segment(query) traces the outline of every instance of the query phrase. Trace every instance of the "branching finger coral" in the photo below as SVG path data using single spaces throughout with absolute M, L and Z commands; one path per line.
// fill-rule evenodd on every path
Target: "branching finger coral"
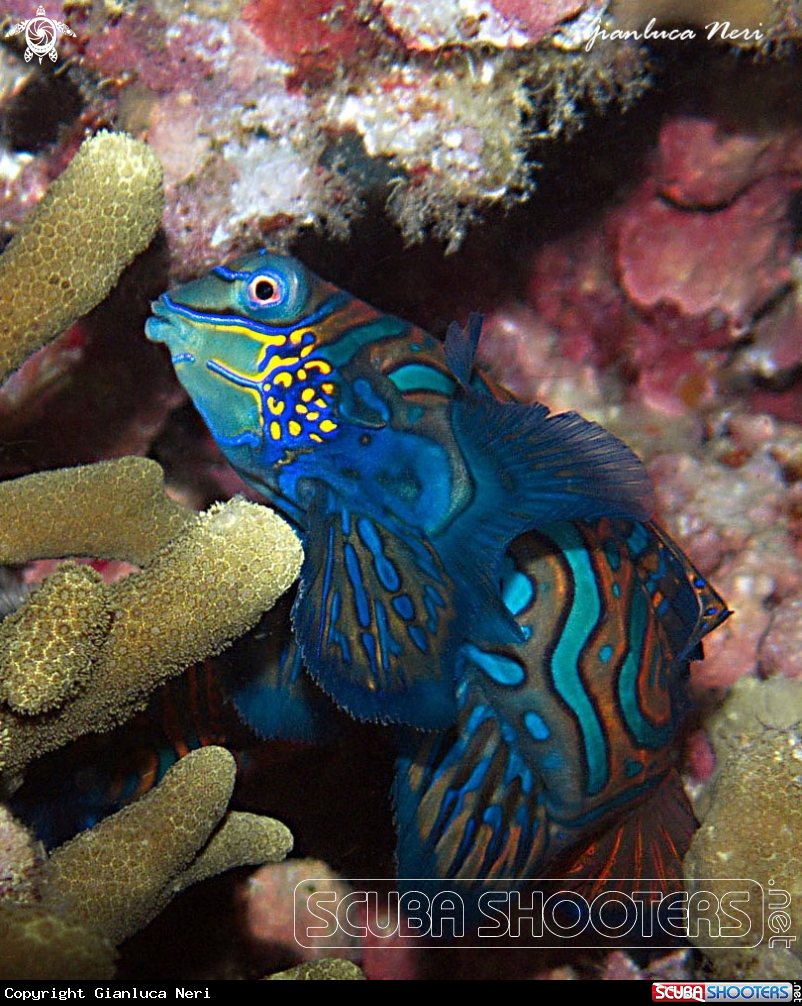
M 296 577 L 301 557 L 299 541 L 276 515 L 240 500 L 199 517 L 165 497 L 161 469 L 154 463 L 134 457 L 82 467 L 34 474 L 0 485 L 0 563 L 69 556 L 127 559 L 148 569 L 108 587 L 92 571 L 73 566 L 62 569 L 0 629 L 0 733 L 0 771 L 17 772 L 34 758 L 87 732 L 110 729 L 144 704 L 150 692 L 171 675 L 216 651 L 252 625 Z M 0 330 L 0 377 L 15 367 L 31 352 L 101 301 L 128 262 L 147 246 L 160 221 L 163 204 L 160 162 L 145 145 L 126 136 L 104 133 L 86 141 L 0 259 L 0 276 L 6 296 Z
M 351 962 L 343 959 L 332 958 L 318 961 L 307 962 L 285 971 L 268 976 L 268 980 L 365 980 L 365 976 L 359 968 Z
M 30 761 L 86 733 L 109 730 L 145 705 L 151 692 L 170 677 L 225 646 L 257 621 L 297 576 L 303 554 L 291 528 L 268 509 L 238 499 L 198 515 L 165 496 L 161 467 L 140 457 L 34 474 L 0 485 L 0 565 L 69 556 L 129 560 L 143 569 L 112 585 L 87 566 L 65 563 L 0 628 L 0 773 L 9 791 Z M 236 770 L 234 758 L 222 748 L 204 748 L 178 763 L 150 795 L 59 849 L 44 864 L 20 825 L 8 814 L 0 840 L 0 973 L 3 978 L 110 978 L 114 975 L 115 945 L 149 922 L 180 889 L 238 865 L 278 862 L 293 844 L 285 826 L 256 814 L 226 813 Z M 0 259 L 4 298 L 0 337 L 0 379 L 106 297 L 126 265 L 149 244 L 162 215 L 161 165 L 147 147 L 125 135 L 101 134 L 86 142 Z
M 116 955 L 114 949 L 96 930 L 62 916 L 40 905 L 26 905 L 0 904 L 0 978 L 5 980 L 68 979 L 108 979 L 114 976 Z
M 209 747 L 192 752 L 171 768 L 160 785 L 148 795 L 55 851 L 45 866 L 44 904 L 73 920 L 97 928 L 115 945 L 148 923 L 181 890 L 194 881 L 240 865 L 281 861 L 292 848 L 292 836 L 281 823 L 248 814 L 247 840 L 229 842 L 227 836 L 243 828 L 238 815 L 224 821 L 219 832 L 212 835 L 226 811 L 233 790 L 236 766 L 233 756 L 223 748 Z
M 55 851 L 41 868 L 38 877 L 38 902 L 21 903 L 11 900 L 0 907 L 0 978 L 111 978 L 114 973 L 114 947 L 148 923 L 179 892 L 194 882 L 238 866 L 282 861 L 292 847 L 292 836 L 280 822 L 253 814 L 226 813 L 233 788 L 236 769 L 234 757 L 220 747 L 206 747 L 193 752 L 170 769 L 161 784 L 148 795 Z
M 187 520 L 185 529 L 172 541 L 162 547 L 143 571 L 110 585 L 96 584 L 103 596 L 87 604 L 87 584 L 82 577 L 73 592 L 65 582 L 39 600 L 30 601 L 0 628 L 0 650 L 6 657 L 0 689 L 10 707 L 0 711 L 0 770 L 16 773 L 35 758 L 83 734 L 111 729 L 146 704 L 147 696 L 163 682 L 204 657 L 217 652 L 252 626 L 297 577 L 302 557 L 300 542 L 285 522 L 264 507 L 237 499 Z M 59 659 L 31 674 L 29 656 L 46 650 L 55 635 L 82 635 L 81 655 L 65 659 L 63 646 L 59 648 Z M 96 623 L 87 628 L 90 610 L 96 613 Z M 76 575 L 74 569 L 63 578 L 68 581 Z M 69 696 L 69 700 L 56 709 L 52 707 Z
M 145 144 L 124 134 L 100 133 L 85 142 L 66 170 L 51 185 L 41 203 L 36 207 L 0 258 L 0 288 L 3 298 L 0 325 L 0 381 L 24 359 L 98 304 L 115 285 L 123 269 L 148 246 L 160 222 L 163 210 L 162 173 L 160 162 Z
M 90 568 L 68 563 L 51 575 L 22 608 L 5 620 L 0 627 L 0 666 L 5 668 L 0 674 L 0 697 L 17 713 L 35 715 L 63 705 L 67 698 L 85 686 L 90 677 L 92 664 L 109 628 L 111 616 L 100 575 Z
M 138 565 L 144 564 L 192 518 L 192 512 L 164 495 L 163 472 L 156 462 L 140 457 L 126 457 L 90 465 L 36 473 L 0 484 L 0 511 L 4 515 L 0 531 L 0 564 L 16 564 L 34 559 L 79 556 L 109 559 L 123 559 Z

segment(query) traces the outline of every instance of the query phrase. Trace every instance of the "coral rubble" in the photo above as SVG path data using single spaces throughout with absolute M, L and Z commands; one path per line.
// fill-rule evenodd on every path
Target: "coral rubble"
M 164 165 L 166 194 L 165 227 L 177 276 L 196 273 L 269 233 L 286 243 L 303 225 L 325 225 L 332 234 L 345 235 L 350 221 L 379 190 L 408 239 L 418 241 L 432 231 L 455 249 L 463 239 L 468 222 L 490 206 L 511 206 L 532 192 L 530 152 L 533 141 L 574 129 L 581 120 L 585 103 L 602 108 L 616 100 L 626 107 L 644 90 L 647 74 L 638 44 L 600 42 L 588 53 L 567 43 L 567 27 L 590 6 L 581 0 L 529 5 L 499 0 L 444 0 L 420 6 L 392 2 L 291 4 L 284 0 L 253 0 L 246 4 L 129 4 L 112 17 L 93 6 L 72 6 L 63 14 L 77 36 L 61 43 L 71 60 L 70 73 L 83 92 L 89 116 L 143 134 Z M 22 176 L 19 198 L 26 198 Z M 26 0 L 17 13 L 28 13 Z
M 178 277 L 197 273 L 270 234 L 284 244 L 310 223 L 344 236 L 352 219 L 381 192 L 391 214 L 411 242 L 433 233 L 454 250 L 464 238 L 469 223 L 493 206 L 509 207 L 532 193 L 533 156 L 543 144 L 577 128 L 591 110 L 630 106 L 646 89 L 649 78 L 644 29 L 648 21 L 704 27 L 717 16 L 732 29 L 725 40 L 737 46 L 764 48 L 800 33 L 796 4 L 721 0 L 703 15 L 698 4 L 591 3 L 586 0 L 522 3 L 511 0 L 436 0 L 422 5 L 378 0 L 294 4 L 286 0 L 252 0 L 246 3 L 127 3 L 113 9 L 96 4 L 65 4 L 63 16 L 77 35 L 61 42 L 89 118 L 144 134 L 164 165 L 166 190 L 165 227 Z M 17 165 L 14 185 L 24 201 L 35 184 L 32 164 Z M 7 103 L 23 102 L 26 87 L 10 69 Z M 34 0 L 19 0 L 17 15 L 33 15 Z M 761 24 L 760 38 L 744 37 L 744 25 Z

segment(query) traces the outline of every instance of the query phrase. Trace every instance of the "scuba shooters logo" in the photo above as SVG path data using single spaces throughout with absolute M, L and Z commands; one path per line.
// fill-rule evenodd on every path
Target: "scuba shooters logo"
M 785 1002 L 798 1001 L 797 997 L 802 991 L 802 982 L 766 982 L 732 981 L 730 982 L 652 982 L 652 1000 L 662 1002 L 674 1002 L 682 1000 L 743 1002 Z
M 59 34 L 67 34 L 74 37 L 75 33 L 64 23 L 56 21 L 48 17 L 43 6 L 38 6 L 35 17 L 18 23 L 8 31 L 5 37 L 9 38 L 24 31 L 27 45 L 24 55 L 25 62 L 30 62 L 33 56 L 38 56 L 41 65 L 43 56 L 47 55 L 54 63 L 57 59 L 56 42 Z
M 673 1001 L 694 999 L 700 1001 L 705 1001 L 705 983 L 701 982 L 688 983 L 672 982 L 666 983 L 652 982 L 652 1001 Z
M 515 947 L 521 944 L 616 949 L 676 949 L 679 942 L 689 941 L 698 948 L 754 948 L 778 928 L 790 927 L 789 896 L 773 887 L 767 891 L 756 881 L 748 879 L 694 879 L 694 890 L 663 894 L 657 882 L 644 878 L 619 880 L 590 900 L 580 893 L 587 881 L 541 878 L 522 891 L 514 890 L 486 890 L 479 895 L 469 889 L 470 881 L 405 880 L 405 891 L 386 891 L 386 882 L 363 879 L 345 881 L 351 892 L 332 891 L 330 881 L 317 878 L 303 881 L 296 889 L 295 939 L 303 947 L 347 948 L 357 941 L 374 937 L 387 946 L 394 940 L 422 940 L 430 945 L 473 947 Z M 779 911 L 789 917 L 772 919 Z M 546 892 L 533 885 L 547 885 Z
M 768 912 L 767 925 L 774 935 L 769 938 L 769 947 L 781 946 L 788 950 L 792 949 L 791 945 L 796 939 L 796 935 L 788 935 L 793 923 L 788 909 L 791 903 L 791 896 L 789 892 L 775 887 L 775 881 L 771 878 L 768 883 L 771 889 L 767 892 L 768 898 Z

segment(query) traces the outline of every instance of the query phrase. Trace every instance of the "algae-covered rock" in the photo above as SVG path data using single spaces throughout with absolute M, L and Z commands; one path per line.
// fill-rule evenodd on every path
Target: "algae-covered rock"
M 343 959 L 330 958 L 301 964 L 286 971 L 272 974 L 265 980 L 366 980 L 365 976 L 359 968 L 351 962 Z
M 788 978 L 789 962 L 802 956 L 802 926 L 799 913 L 802 896 L 802 682 L 778 678 L 763 682 L 752 679 L 741 679 L 709 726 L 718 761 L 716 775 L 697 809 L 702 821 L 685 861 L 686 885 L 690 892 L 704 890 L 720 896 L 733 890 L 731 878 L 749 878 L 761 884 L 765 896 L 737 904 L 749 916 L 749 931 L 741 937 L 722 940 L 722 948 L 712 947 L 706 933 L 692 941 L 703 947 L 715 972 L 726 978 L 763 979 Z M 752 946 L 761 934 L 760 945 Z

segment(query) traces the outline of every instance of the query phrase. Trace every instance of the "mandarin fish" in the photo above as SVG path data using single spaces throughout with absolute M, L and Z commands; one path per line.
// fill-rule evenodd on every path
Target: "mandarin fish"
M 294 525 L 306 554 L 292 615 L 293 639 L 279 657 L 269 660 L 258 678 L 231 688 L 241 717 L 263 736 L 313 739 L 336 705 L 358 719 L 397 724 L 400 747 L 395 786 L 399 877 L 459 878 L 480 884 L 499 878 L 536 877 L 555 861 L 583 876 L 673 876 L 694 823 L 673 767 L 690 660 L 702 657 L 701 638 L 727 617 L 727 607 L 681 552 L 651 520 L 651 488 L 643 464 L 622 442 L 574 412 L 552 415 L 545 406 L 519 404 L 473 369 L 482 321 L 473 315 L 464 331 L 453 323 L 443 343 L 415 326 L 357 300 L 287 256 L 260 250 L 163 295 L 154 305 L 146 335 L 168 345 L 176 372 L 225 456 L 238 473 Z M 637 812 L 647 797 L 661 809 L 647 816 Z
M 400 722 L 419 728 L 442 728 L 455 722 L 455 660 L 462 644 L 523 642 L 523 633 L 501 598 L 498 583 L 506 547 L 518 534 L 557 520 L 649 517 L 652 493 L 644 468 L 627 446 L 572 412 L 551 417 L 545 407 L 503 402 L 470 381 L 480 324 L 475 320 L 466 339 L 453 327 L 444 345 L 407 322 L 382 313 L 321 280 L 292 259 L 261 252 L 221 268 L 156 300 L 146 331 L 151 339 L 168 343 L 176 373 L 231 465 L 299 530 L 305 553 L 293 623 L 302 659 L 317 682 L 336 703 L 360 719 Z

